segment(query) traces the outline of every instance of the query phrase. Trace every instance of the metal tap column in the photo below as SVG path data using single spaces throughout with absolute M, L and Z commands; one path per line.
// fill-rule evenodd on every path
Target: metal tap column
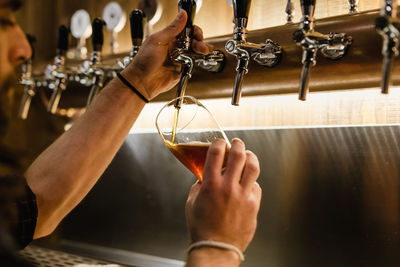
M 54 60 L 54 64 L 55 68 L 52 74 L 56 80 L 55 88 L 51 96 L 48 107 L 48 111 L 53 114 L 55 114 L 57 110 L 61 97 L 62 93 L 66 88 L 67 79 L 67 75 L 64 70 L 65 60 L 65 56 L 68 49 L 69 39 L 69 31 L 66 26 L 62 25 L 58 31 L 58 36 L 57 55 Z
M 103 29 L 105 24 L 103 20 L 99 18 L 95 18 L 92 24 L 93 32 L 92 39 L 92 43 L 94 51 L 92 53 L 90 58 L 92 67 L 91 69 L 94 76 L 94 80 L 87 102 L 87 107 L 91 103 L 102 87 L 103 85 L 103 78 L 104 74 L 102 70 L 95 67 L 101 62 L 101 56 L 104 40 Z
M 184 54 L 190 54 L 192 51 L 192 41 L 194 28 L 193 23 L 196 10 L 196 0 L 180 0 L 178 4 L 178 10 L 185 10 L 188 16 L 187 22 L 184 29 L 178 37 L 179 49 L 181 53 L 179 56 L 178 61 L 182 64 L 183 68 L 177 92 L 177 97 L 185 96 L 185 93 L 188 81 L 191 77 L 193 71 L 194 65 L 194 60 L 189 56 Z M 182 104 L 182 100 L 180 98 L 175 104 L 175 108 L 180 108 Z
M 376 28 L 378 32 L 383 38 L 383 45 L 382 50 L 383 60 L 382 69 L 381 92 L 386 95 L 389 91 L 391 75 L 391 71 L 393 67 L 394 59 L 399 53 L 400 24 L 400 21 L 397 17 L 397 1 L 393 0 L 386 0 L 382 8 L 381 12 L 381 16 L 376 19 Z
M 37 40 L 32 36 L 28 34 L 26 36 L 30 45 L 32 52 L 32 54 L 31 58 L 24 62 L 22 66 L 22 77 L 20 83 L 20 84 L 24 85 L 24 92 L 20 105 L 19 110 L 18 117 L 24 120 L 27 118 L 31 103 L 32 99 L 35 95 L 36 94 L 35 83 L 34 79 L 32 77 L 32 63 L 34 56 L 34 50 L 33 43 Z

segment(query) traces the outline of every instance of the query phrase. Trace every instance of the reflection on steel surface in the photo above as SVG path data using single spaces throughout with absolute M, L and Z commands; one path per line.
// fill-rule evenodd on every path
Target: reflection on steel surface
M 335 266 L 400 266 L 400 199 L 400 125 L 392 126 L 346 127 L 249 130 L 245 131 L 227 131 L 228 138 L 240 137 L 260 159 L 261 169 L 260 184 L 263 189 L 263 197 L 259 219 L 259 225 L 254 240 L 246 253 L 246 260 L 242 266 L 306 267 Z M 66 239 L 163 257 L 184 260 L 188 242 L 185 223 L 184 208 L 186 197 L 191 185 L 195 182 L 195 177 L 173 157 L 157 134 L 131 134 L 110 167 L 91 193 L 65 220 L 62 230 L 62 237 Z

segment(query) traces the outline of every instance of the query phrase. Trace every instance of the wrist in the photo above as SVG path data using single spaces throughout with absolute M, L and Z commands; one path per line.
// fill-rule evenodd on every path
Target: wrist
M 147 89 L 143 78 L 143 74 L 140 69 L 133 65 L 134 64 L 129 64 L 127 68 L 122 71 L 121 72 L 121 73 L 125 79 L 141 93 L 147 100 L 151 100 L 153 97 L 149 92 L 148 87 Z
M 240 266 L 241 260 L 236 252 L 220 248 L 212 247 L 201 247 L 194 249 L 189 252 L 187 261 L 187 265 L 191 267 L 194 266 Z

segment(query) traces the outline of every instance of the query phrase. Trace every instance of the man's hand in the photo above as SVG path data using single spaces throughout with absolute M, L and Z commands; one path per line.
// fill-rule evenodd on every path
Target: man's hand
M 168 26 L 164 29 L 150 36 L 143 44 L 141 48 L 131 64 L 123 72 L 124 76 L 137 87 L 137 88 L 148 100 L 152 99 L 161 93 L 169 90 L 176 85 L 179 80 L 180 70 L 180 65 L 171 61 L 169 52 L 175 50 L 176 37 L 181 33 L 185 26 L 187 18 L 187 13 L 182 9 L 175 20 Z M 198 27 L 194 25 L 194 33 L 192 47 L 195 52 L 202 54 L 208 54 L 212 47 L 204 43 L 202 30 Z
M 226 166 L 223 172 L 223 167 L 226 144 L 223 140 L 216 140 L 209 149 L 203 175 L 203 182 L 194 184 L 189 195 L 186 206 L 186 215 L 192 242 L 204 240 L 211 240 L 223 242 L 231 244 L 237 247 L 242 251 L 246 249 L 253 237 L 256 229 L 257 221 L 257 215 L 259 210 L 261 197 L 261 189 L 256 181 L 260 172 L 259 163 L 257 158 L 251 151 L 245 151 L 245 145 L 240 139 L 233 139 Z

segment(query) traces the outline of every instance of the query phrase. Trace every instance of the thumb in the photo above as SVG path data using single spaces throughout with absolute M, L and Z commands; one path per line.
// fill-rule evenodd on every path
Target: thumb
M 177 35 L 181 33 L 184 28 L 186 24 L 187 19 L 187 15 L 186 11 L 182 10 L 178 13 L 178 14 L 174 21 L 168 26 L 162 30 L 157 34 L 159 39 L 159 42 L 169 42 L 175 39 Z

